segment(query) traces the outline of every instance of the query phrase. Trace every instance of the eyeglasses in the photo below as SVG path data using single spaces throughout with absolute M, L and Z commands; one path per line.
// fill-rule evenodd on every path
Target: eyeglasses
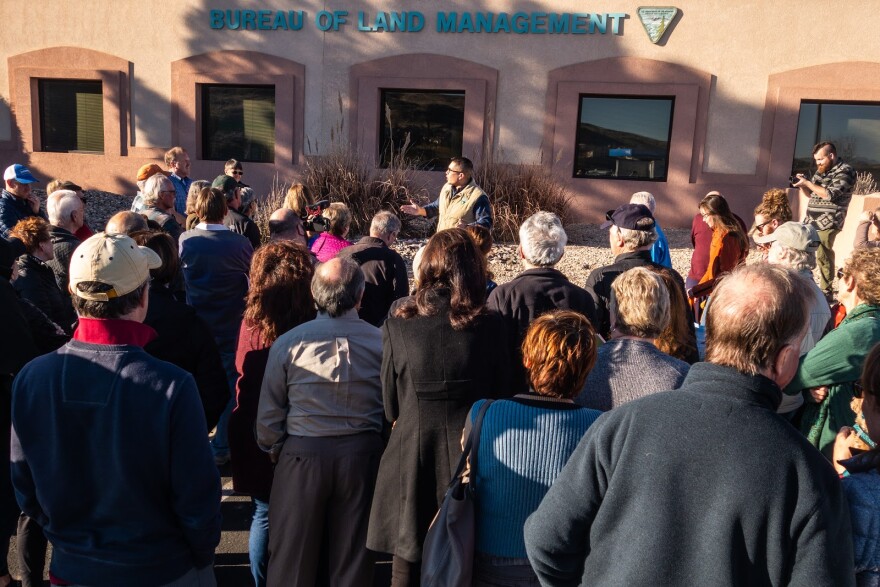
M 165 194 L 175 194 L 176 196 L 176 192 L 173 188 L 172 190 L 160 190 L 160 195 Z
M 446 171 L 447 175 L 449 173 L 463 173 L 463 171 L 459 170 L 451 169 L 453 168 L 448 168 Z
M 243 175 L 243 171 L 239 170 L 235 170 L 231 172 L 233 175 L 237 175 L 239 176 Z
M 845 275 L 844 269 L 843 268 L 839 268 L 836 273 L 837 280 L 838 279 L 840 279 L 844 277 Z
M 862 398 L 863 396 L 864 389 L 860 381 L 853 382 L 853 394 L 855 398 Z
M 762 231 L 764 227 L 765 227 L 771 223 L 772 223 L 772 220 L 770 220 L 766 222 L 758 225 L 755 227 L 757 231 Z

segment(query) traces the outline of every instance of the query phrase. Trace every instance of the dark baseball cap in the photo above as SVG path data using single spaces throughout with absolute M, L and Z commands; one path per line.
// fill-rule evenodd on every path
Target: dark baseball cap
M 606 213 L 606 222 L 602 223 L 601 228 L 606 229 L 613 225 L 623 229 L 648 231 L 655 227 L 655 221 L 650 211 L 645 205 L 639 204 L 624 204 L 616 209 Z M 640 222 L 646 219 L 650 219 L 650 225 L 646 222 Z
M 224 174 L 216 177 L 212 184 L 212 188 L 218 188 L 226 194 L 230 193 L 240 186 L 239 185 L 238 181 L 231 177 Z

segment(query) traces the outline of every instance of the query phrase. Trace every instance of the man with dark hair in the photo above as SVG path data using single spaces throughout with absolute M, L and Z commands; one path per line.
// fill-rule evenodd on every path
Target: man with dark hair
M 663 266 L 652 261 L 651 250 L 657 238 L 655 227 L 656 223 L 649 209 L 644 204 L 625 204 L 607 213 L 606 220 L 600 227 L 609 230 L 609 242 L 611 250 L 615 257 L 614 263 L 593 270 L 586 281 L 585 288 L 593 297 L 596 307 L 596 322 L 597 332 L 607 340 L 613 328 L 611 321 L 611 310 L 614 302 L 611 285 L 618 276 L 629 269 L 640 266 L 653 266 L 659 268 Z M 677 278 L 684 288 L 684 282 L 680 275 L 672 270 Z
M 186 201 L 188 192 L 193 180 L 189 175 L 191 168 L 191 161 L 189 155 L 182 147 L 176 146 L 167 151 L 164 156 L 164 160 L 169 173 L 168 177 L 171 179 L 175 189 L 175 201 L 174 208 L 179 213 L 185 215 Z
M 446 172 L 446 184 L 442 189 L 438 199 L 424 206 L 419 205 L 413 201 L 401 207 L 401 211 L 407 214 L 430 218 L 439 217 L 437 231 L 473 224 L 477 224 L 491 230 L 493 221 L 491 206 L 487 195 L 473 179 L 473 164 L 468 158 L 456 157 L 451 160 Z
M 228 210 L 223 222 L 231 231 L 244 236 L 250 241 L 254 251 L 261 245 L 261 236 L 259 228 L 254 221 L 242 212 L 242 188 L 236 180 L 226 174 L 216 177 L 212 184 L 212 188 L 221 190 L 225 196 Z
M 193 377 L 183 370 L 148 355 L 142 347 L 157 334 L 142 323 L 148 308 L 150 270 L 162 264 L 159 256 L 123 235 L 98 233 L 81 244 L 74 253 L 70 271 L 70 285 L 80 322 L 72 341 L 53 353 L 35 359 L 22 370 L 13 385 L 12 478 L 21 509 L 41 526 L 54 547 L 50 574 L 64 585 L 214 585 L 213 554 L 220 537 L 220 480 L 207 443 L 204 414 Z
M 228 381 L 231 398 L 219 420 L 212 444 L 217 465 L 223 465 L 229 461 L 228 429 L 229 416 L 235 405 L 235 386 L 239 375 L 235 365 L 235 353 L 248 290 L 248 277 L 253 249 L 247 238 L 233 232 L 222 223 L 227 211 L 225 194 L 217 188 L 200 191 L 194 206 L 201 222 L 194 228 L 183 233 L 180 238 L 180 259 L 186 286 L 186 301 L 209 326 L 220 353 Z
M 542 314 L 554 309 L 575 310 L 583 315 L 596 327 L 596 310 L 594 301 L 586 290 L 570 282 L 566 276 L 554 267 L 563 257 L 568 237 L 558 216 L 549 212 L 538 212 L 525 220 L 519 230 L 519 253 L 524 270 L 509 282 L 498 286 L 488 295 L 487 308 L 498 312 L 507 322 L 511 345 L 511 357 L 514 368 L 514 393 L 528 391 L 527 377 L 522 365 L 520 346 L 526 331 L 533 320 Z
M 371 223 L 369 236 L 363 237 L 355 244 L 341 250 L 337 255 L 353 259 L 361 268 L 365 276 L 366 284 L 362 302 L 358 313 L 360 318 L 377 327 L 383 324 L 394 301 L 409 294 L 409 284 L 405 262 L 401 256 L 391 248 L 401 228 L 401 223 L 397 216 L 388 211 L 381 211 L 374 216 Z
M 835 258 L 833 246 L 836 237 L 842 229 L 856 180 L 856 173 L 853 167 L 838 158 L 835 144 L 828 142 L 821 142 L 814 146 L 812 153 L 818 170 L 809 181 L 803 174 L 796 174 L 796 180 L 791 186 L 799 188 L 801 194 L 809 199 L 804 223 L 813 225 L 819 234 L 820 246 L 816 253 L 817 266 L 819 270 L 819 285 L 829 300 L 833 299 L 833 288 L 835 280 Z
M 258 444 L 277 458 L 269 510 L 269 542 L 268 585 L 314 585 L 321 566 L 321 549 L 326 545 L 330 571 L 329 585 L 372 585 L 373 558 L 366 546 L 366 535 L 375 480 L 383 448 L 382 435 L 384 416 L 380 378 L 382 339 L 380 330 L 358 318 L 357 309 L 364 291 L 364 275 L 353 260 L 336 257 L 318 266 L 312 281 L 312 292 L 319 314 L 315 319 L 296 327 L 277 339 L 270 350 L 261 391 L 256 426 Z
M 604 414 L 591 426 L 535 513 L 525 523 L 525 540 L 530 561 L 543 586 L 570 585 L 854 585 L 853 551 L 849 514 L 837 475 L 821 455 L 793 426 L 775 414 L 784 388 L 796 374 L 801 343 L 806 331 L 809 288 L 795 272 L 776 265 L 758 264 L 738 267 L 715 288 L 707 319 L 707 362 L 692 365 L 681 388 L 640 398 Z
M 40 216 L 40 202 L 38 197 L 32 193 L 31 184 L 38 181 L 24 165 L 14 164 L 6 168 L 3 178 L 6 186 L 0 193 L 0 237 L 9 238 L 9 232 L 19 220 L 32 216 Z

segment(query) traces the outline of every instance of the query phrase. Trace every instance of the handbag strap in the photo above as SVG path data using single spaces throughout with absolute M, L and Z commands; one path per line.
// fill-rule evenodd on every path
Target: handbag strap
M 473 484 L 476 475 L 477 457 L 480 441 L 481 429 L 484 416 L 493 400 L 487 399 L 480 408 L 465 444 L 461 457 L 455 472 L 452 478 L 452 483 L 462 475 L 467 464 L 469 456 L 471 465 L 470 483 Z

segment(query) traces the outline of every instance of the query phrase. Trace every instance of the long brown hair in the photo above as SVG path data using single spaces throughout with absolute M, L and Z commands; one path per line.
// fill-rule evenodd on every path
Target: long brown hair
M 749 250 L 749 242 L 741 226 L 732 212 L 726 200 L 721 194 L 715 193 L 710 193 L 701 200 L 699 207 L 701 213 L 705 209 L 708 215 L 713 216 L 719 228 L 725 233 L 734 235 L 737 240 L 744 258 Z
M 246 302 L 244 318 L 254 333 L 259 335 L 268 343 L 274 342 L 280 335 L 294 327 L 315 317 L 316 313 L 310 288 L 314 270 L 310 253 L 301 247 L 289 241 L 278 241 L 261 246 L 255 253 L 252 260 L 250 274 L 251 283 Z
M 473 239 L 465 229 L 454 228 L 438 232 L 429 239 L 419 264 L 416 293 L 395 311 L 395 316 L 406 318 L 416 316 L 433 316 L 441 313 L 443 297 L 449 297 L 449 319 L 454 329 L 459 330 L 467 327 L 483 311 L 486 297 L 486 261 Z
M 661 351 L 673 357 L 689 363 L 695 362 L 699 357 L 695 334 L 691 325 L 691 318 L 688 307 L 685 291 L 679 280 L 668 267 L 648 266 L 646 267 L 655 272 L 661 277 L 669 292 L 670 306 L 670 320 L 666 327 L 654 341 L 655 346 Z

